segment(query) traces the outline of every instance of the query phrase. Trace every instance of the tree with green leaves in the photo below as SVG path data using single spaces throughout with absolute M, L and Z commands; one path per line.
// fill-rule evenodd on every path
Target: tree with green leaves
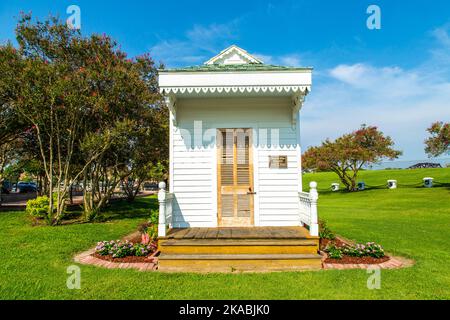
M 45 177 L 48 183 L 49 203 L 48 221 L 52 224 L 58 224 L 63 216 L 64 204 L 71 185 L 76 181 L 89 178 L 93 168 L 98 168 L 104 159 L 115 157 L 110 153 L 119 143 L 124 122 L 139 121 L 148 109 L 152 109 L 156 119 L 165 110 L 158 92 L 156 76 L 156 66 L 148 54 L 131 60 L 118 48 L 117 43 L 107 36 L 92 35 L 84 38 L 78 30 L 71 29 L 59 19 L 52 17 L 43 22 L 33 21 L 30 15 L 24 15 L 20 18 L 16 31 L 19 50 L 7 49 L 0 59 L 2 63 L 0 67 L 8 76 L 1 81 L 10 92 L 5 102 L 30 126 L 39 147 L 39 153 Z M 159 145 L 150 145 L 146 151 L 150 152 Z M 165 138 L 159 137 L 154 143 L 160 143 Z M 155 120 L 149 124 L 160 126 L 159 122 Z M 110 166 L 122 164 L 123 159 L 115 159 L 120 162 Z
M 438 122 L 434 122 L 427 130 L 431 136 L 425 140 L 425 152 L 431 157 L 435 157 L 439 156 L 443 154 L 450 154 L 450 123 Z
M 10 165 L 17 155 L 17 149 L 20 144 L 20 139 L 22 132 L 26 129 L 25 124 L 19 116 L 17 112 L 13 107 L 11 102 L 15 97 L 15 87 L 13 87 L 19 83 L 8 81 L 8 79 L 14 79 L 15 74 L 15 70 L 7 65 L 17 57 L 17 50 L 9 43 L 4 46 L 0 46 L 0 123 L 0 206 L 1 204 L 1 195 L 3 183 L 5 178 L 4 171 L 8 165 Z
M 333 141 L 328 139 L 323 142 L 321 146 L 311 147 L 303 154 L 302 159 L 303 168 L 314 170 L 328 170 L 336 173 L 348 191 L 353 191 L 357 190 L 356 183 L 359 171 L 366 165 L 378 162 L 384 158 L 393 159 L 398 158 L 403 152 L 393 149 L 394 143 L 390 137 L 386 136 L 375 127 L 362 125 L 361 128 L 349 134 L 346 134 Z

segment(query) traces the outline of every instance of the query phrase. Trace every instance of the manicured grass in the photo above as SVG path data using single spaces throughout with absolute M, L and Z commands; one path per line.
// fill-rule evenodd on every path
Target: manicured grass
M 378 189 L 352 193 L 342 193 L 320 192 L 319 213 L 334 231 L 348 238 L 358 241 L 375 241 L 381 243 L 388 252 L 414 259 L 416 263 L 413 267 L 395 270 L 381 270 L 381 290 L 368 290 L 366 284 L 369 275 L 363 270 L 271 273 L 259 274 L 168 274 L 130 270 L 111 270 L 81 265 L 81 290 L 69 290 L 66 286 L 66 268 L 71 265 L 74 254 L 92 247 L 98 241 L 118 238 L 136 230 L 137 225 L 145 220 L 151 208 L 156 208 L 156 201 L 153 197 L 142 199 L 131 205 L 125 202 L 115 205 L 108 213 L 109 221 L 104 223 L 69 225 L 57 227 L 32 227 L 24 212 L 0 212 L 0 299 L 7 299 L 414 299 L 450 299 L 450 232 L 450 188 L 445 186 L 431 189 L 419 188 L 400 188 L 396 190 Z M 398 179 L 400 184 L 413 184 L 428 175 L 442 182 L 450 182 L 450 169 L 413 170 L 365 171 L 361 177 L 368 185 L 380 185 L 388 179 Z M 320 189 L 324 189 L 337 179 L 330 172 L 304 175 L 304 185 L 313 180 L 317 181 Z

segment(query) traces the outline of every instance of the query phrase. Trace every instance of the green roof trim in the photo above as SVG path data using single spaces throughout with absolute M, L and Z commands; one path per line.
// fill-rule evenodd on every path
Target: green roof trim
M 162 69 L 158 71 L 163 72 L 224 72 L 247 71 L 293 71 L 308 70 L 312 70 L 312 67 L 292 67 L 280 66 L 264 64 L 255 64 L 238 64 L 222 65 L 216 64 L 196 66 L 168 69 Z

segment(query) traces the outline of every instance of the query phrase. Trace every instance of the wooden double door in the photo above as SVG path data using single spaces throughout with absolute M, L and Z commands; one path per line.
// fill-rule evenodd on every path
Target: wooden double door
M 234 129 L 218 129 L 217 134 L 218 157 L 217 158 L 218 178 L 218 224 L 223 227 L 254 226 L 254 198 L 253 173 L 252 150 L 252 130 L 248 128 L 240 129 L 232 128 Z

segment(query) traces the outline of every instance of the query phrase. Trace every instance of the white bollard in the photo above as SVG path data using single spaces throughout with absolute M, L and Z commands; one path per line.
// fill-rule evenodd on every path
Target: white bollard
M 387 187 L 390 189 L 396 189 L 397 187 L 397 180 L 387 180 Z
M 433 185 L 433 181 L 434 179 L 430 177 L 427 177 L 423 178 L 424 187 L 431 188 Z
M 360 191 L 365 190 L 365 183 L 363 182 L 358 182 L 357 185 L 357 189 Z
M 159 208 L 159 212 L 158 231 L 158 237 L 162 237 L 166 236 L 166 186 L 165 182 L 159 182 L 158 186 L 159 188 L 158 196 Z
M 318 201 L 317 182 L 313 181 L 309 183 L 310 189 L 309 193 L 311 201 L 311 210 L 310 233 L 311 236 L 319 236 L 318 217 L 317 203 Z
M 331 186 L 331 190 L 334 192 L 338 191 L 340 188 L 340 184 L 338 183 L 332 183 Z

